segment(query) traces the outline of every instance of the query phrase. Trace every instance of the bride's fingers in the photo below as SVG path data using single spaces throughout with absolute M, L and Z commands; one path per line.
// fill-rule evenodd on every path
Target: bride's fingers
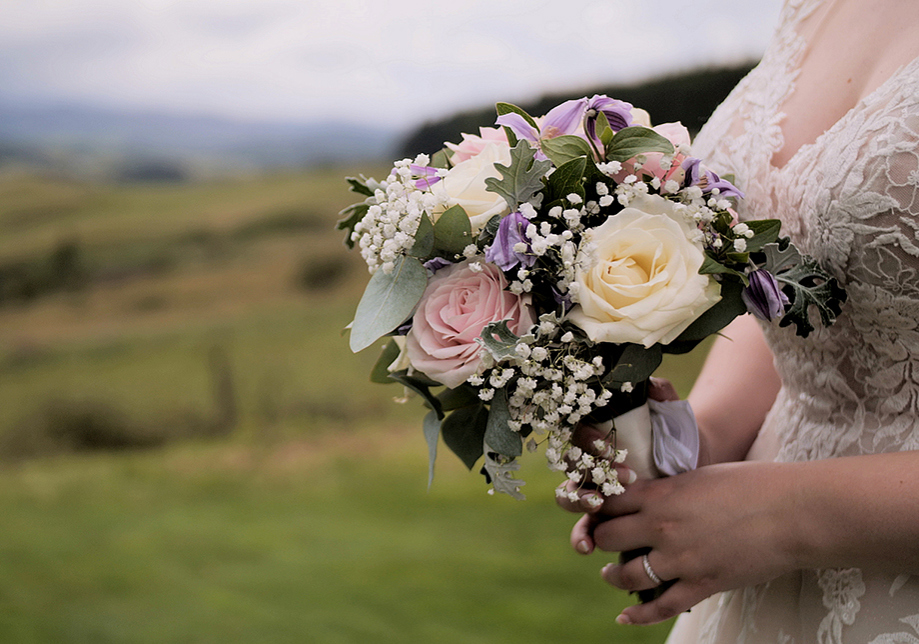
M 595 526 L 599 523 L 599 519 L 594 515 L 585 514 L 576 523 L 572 530 L 570 538 L 572 547 L 578 552 L 585 555 L 591 554 L 594 551 L 595 545 L 593 538 L 593 531 Z
M 652 377 L 650 379 L 648 393 L 649 398 L 660 402 L 667 401 L 675 401 L 680 400 L 679 396 L 671 382 L 665 379 Z
M 589 489 L 581 487 L 576 483 L 569 480 L 565 483 L 565 495 L 557 496 L 556 500 L 559 506 L 570 512 L 581 513 L 596 513 L 603 506 L 604 498 L 600 493 L 593 489 Z M 573 493 L 576 495 L 576 500 L 572 500 L 569 495 Z
M 660 581 L 667 581 L 666 569 L 658 570 L 660 564 L 650 564 L 655 561 L 653 549 L 647 556 L 652 572 L 658 576 L 658 580 L 652 579 L 644 566 L 643 556 L 636 557 L 624 563 L 610 563 L 602 569 L 601 576 L 606 582 L 620 589 L 632 592 L 653 589 L 660 585 Z
M 682 581 L 677 581 L 658 598 L 646 603 L 630 606 L 623 610 L 616 620 L 620 624 L 648 625 L 665 621 L 678 615 L 688 610 L 716 591 Z

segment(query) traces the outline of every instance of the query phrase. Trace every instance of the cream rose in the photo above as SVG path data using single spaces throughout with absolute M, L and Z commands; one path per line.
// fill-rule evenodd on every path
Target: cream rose
M 595 342 L 634 343 L 650 347 L 656 343 L 667 344 L 673 341 L 699 316 L 720 300 L 720 285 L 709 276 L 697 273 L 705 257 L 700 242 L 695 241 L 698 231 L 675 212 L 673 203 L 657 195 L 649 195 L 632 201 L 629 206 L 593 230 L 590 239 L 592 250 L 585 266 L 578 269 L 576 279 L 579 304 L 567 316 Z
M 406 337 L 405 351 L 412 366 L 431 378 L 451 388 L 456 388 L 477 372 L 482 360 L 482 348 L 476 341 L 487 324 L 509 319 L 508 329 L 521 336 L 534 324 L 528 295 L 521 297 L 506 290 L 507 282 L 499 267 L 483 263 L 483 271 L 474 271 L 467 262 L 440 269 L 431 279 L 414 316 L 412 329 Z
M 432 187 L 432 191 L 446 202 L 448 208 L 458 205 L 464 209 L 469 217 L 473 233 L 479 232 L 493 216 L 507 214 L 510 209 L 504 198 L 498 194 L 487 190 L 486 180 L 490 177 L 500 178 L 500 173 L 495 164 L 510 165 L 511 159 L 510 147 L 506 141 L 490 140 L 483 142 L 481 152 L 459 163 L 447 172 L 443 179 Z

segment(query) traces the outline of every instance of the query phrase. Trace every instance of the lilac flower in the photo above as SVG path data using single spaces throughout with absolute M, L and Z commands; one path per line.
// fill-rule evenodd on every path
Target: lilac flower
M 614 133 L 632 125 L 631 104 L 601 95 L 595 95 L 587 102 L 584 118 L 584 129 L 587 136 L 599 147 L 600 142 L 596 132 L 596 122 L 601 112 L 605 117 Z
M 684 186 L 699 186 L 705 194 L 711 193 L 714 189 L 718 189 L 720 196 L 744 198 L 744 194 L 735 186 L 726 180 L 720 178 L 717 174 L 701 165 L 701 159 L 692 157 L 688 157 L 682 162 L 682 167 L 686 174 L 684 182 Z
M 498 125 L 510 128 L 518 138 L 524 139 L 538 145 L 541 139 L 554 138 L 558 136 L 572 134 L 576 131 L 586 110 L 587 99 L 576 99 L 567 101 L 554 108 L 547 113 L 540 128 L 535 128 L 521 115 L 513 112 L 499 116 L 496 121 Z
M 424 263 L 424 267 L 433 273 L 435 273 L 442 268 L 452 265 L 454 263 L 440 257 L 435 257 L 431 259 Z
M 501 220 L 492 245 L 486 251 L 486 261 L 495 264 L 504 271 L 510 270 L 519 264 L 530 268 L 535 263 L 536 257 L 530 251 L 530 244 L 526 234 L 527 227 L 531 222 L 519 212 L 514 212 Z M 514 248 L 523 243 L 526 247 L 525 252 L 519 252 Z
M 784 313 L 784 306 L 789 303 L 789 299 L 781 290 L 775 277 L 769 272 L 764 269 L 758 269 L 749 275 L 749 285 L 742 293 L 742 298 L 749 312 L 758 318 L 768 322 L 781 317 Z
M 420 190 L 423 190 L 429 188 L 441 180 L 441 177 L 437 176 L 438 170 L 437 168 L 426 166 L 422 166 L 415 164 L 409 165 L 413 175 L 421 177 L 415 181 L 415 187 Z

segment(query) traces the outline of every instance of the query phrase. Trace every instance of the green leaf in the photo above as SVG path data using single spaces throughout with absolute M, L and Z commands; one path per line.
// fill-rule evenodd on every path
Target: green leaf
M 434 250 L 435 240 L 435 229 L 433 224 L 427 215 L 422 214 L 418 229 L 415 235 L 415 242 L 408 255 L 424 260 L 429 258 Z
M 525 500 L 525 496 L 520 491 L 520 487 L 525 486 L 525 481 L 514 478 L 514 473 L 520 469 L 520 463 L 514 459 L 506 459 L 491 451 L 491 447 L 486 440 L 485 451 L 485 458 L 483 468 L 495 491 L 507 494 L 518 500 Z
M 479 404 L 455 410 L 442 421 L 441 428 L 441 434 L 445 443 L 461 460 L 470 470 L 474 468 L 476 462 L 484 454 L 484 440 L 488 419 L 488 413 L 484 405 L 480 403 Z
M 347 177 L 346 180 L 349 185 L 352 192 L 368 197 L 374 196 L 374 191 L 367 186 L 364 179 L 360 179 L 355 177 Z
M 500 116 L 510 113 L 515 113 L 519 115 L 532 127 L 538 131 L 539 128 L 534 119 L 522 109 L 515 105 L 504 102 L 500 102 L 496 104 L 496 111 L 499 117 Z
M 445 149 L 441 149 L 432 155 L 429 165 L 431 167 L 442 169 L 447 169 L 451 167 L 450 159 Z
M 477 389 L 468 384 L 464 384 L 454 389 L 447 388 L 437 396 L 444 411 L 452 411 L 464 407 L 471 406 L 479 402 L 478 393 Z
M 451 255 L 462 254 L 463 250 L 473 241 L 469 217 L 463 208 L 457 205 L 450 208 L 440 215 L 433 227 L 434 235 L 434 249 Z
M 516 457 L 521 455 L 523 442 L 520 434 L 509 428 L 510 414 L 508 406 L 507 392 L 504 388 L 496 389 L 494 397 L 491 402 L 484 440 L 491 449 L 497 453 L 507 457 Z
M 535 159 L 535 151 L 529 145 L 528 141 L 520 141 L 511 151 L 511 161 L 509 167 L 499 163 L 495 165 L 502 176 L 501 181 L 493 176 L 486 179 L 487 190 L 501 195 L 509 205 L 510 209 L 515 209 L 521 203 L 525 202 L 540 191 L 543 187 L 542 179 L 552 165 L 551 161 L 546 160 L 542 161 Z
M 606 157 L 608 161 L 614 161 L 625 162 L 640 154 L 655 152 L 666 154 L 673 154 L 674 150 L 672 143 L 667 139 L 649 128 L 638 126 L 633 126 L 622 129 L 615 134 L 606 149 Z
M 735 318 L 747 312 L 746 306 L 741 299 L 741 293 L 744 287 L 741 283 L 733 281 L 723 281 L 721 287 L 721 300 L 711 307 L 690 325 L 675 341 L 676 343 L 693 342 L 698 342 L 720 331 Z
M 351 329 L 350 346 L 353 352 L 357 352 L 369 346 L 382 336 L 391 332 L 411 316 L 422 296 L 427 285 L 427 271 L 418 259 L 404 256 L 397 264 L 392 273 L 388 274 L 379 269 L 373 274 L 359 303 Z
M 496 362 L 517 358 L 516 347 L 521 340 L 530 340 L 532 336 L 519 337 L 509 330 L 506 319 L 501 321 L 490 323 L 483 328 L 481 336 L 475 340 L 489 352 Z
M 345 245 L 349 248 L 354 248 L 355 242 L 352 238 L 353 233 L 356 226 L 364 217 L 367 213 L 370 206 L 364 202 L 359 204 L 354 204 L 342 210 L 339 214 L 342 218 L 336 223 L 336 229 L 346 231 L 346 236 L 344 240 Z
M 730 275 L 738 278 L 746 285 L 748 278 L 744 273 L 725 266 L 713 258 L 706 254 L 703 263 L 699 269 L 698 273 L 704 275 L 723 274 Z
M 809 319 L 809 312 L 812 307 L 816 308 L 825 327 L 831 325 L 841 313 L 841 307 L 847 298 L 847 294 L 837 281 L 821 268 L 813 258 L 805 257 L 802 262 L 790 269 L 775 275 L 779 283 L 790 288 L 793 294 L 789 308 L 778 324 L 783 327 L 795 324 L 797 336 L 807 337 L 814 328 Z M 783 288 L 787 295 L 787 289 Z
M 638 344 L 627 344 L 619 357 L 615 366 L 603 378 L 603 385 L 617 388 L 624 382 L 637 383 L 646 381 L 660 365 L 663 357 L 661 345 L 654 345 L 648 349 Z
M 542 140 L 539 147 L 557 168 L 572 160 L 582 157 L 590 158 L 594 155 L 588 143 L 583 139 L 577 136 L 571 135 L 564 135 L 553 138 Z
M 435 466 L 437 455 L 437 451 L 441 428 L 441 421 L 434 411 L 430 411 L 425 417 L 423 421 L 423 431 L 428 448 L 429 462 L 429 470 L 428 489 L 430 489 L 434 478 Z
M 584 198 L 585 194 L 584 177 L 588 161 L 587 157 L 579 157 L 559 166 L 547 179 L 544 204 L 549 204 L 565 198 L 570 194 L 575 193 Z
M 399 356 L 401 351 L 395 340 L 390 339 L 384 346 L 381 354 L 371 372 L 370 378 L 371 382 L 379 384 L 391 384 L 395 381 L 390 377 L 390 372 L 388 368 Z
M 795 246 L 789 243 L 783 248 L 780 243 L 766 245 L 763 249 L 766 259 L 763 267 L 768 271 L 774 275 L 792 268 L 803 262 L 805 260 Z
M 749 228 L 755 233 L 753 237 L 747 240 L 747 252 L 760 252 L 767 244 L 771 244 L 778 241 L 781 230 L 781 222 L 778 220 L 756 220 L 754 221 L 746 222 Z
M 390 378 L 417 393 L 424 399 L 426 406 L 437 414 L 438 418 L 443 418 L 444 414 L 439 401 L 430 391 L 430 387 L 435 386 L 440 386 L 440 384 L 417 372 L 409 375 L 406 369 L 390 373 Z

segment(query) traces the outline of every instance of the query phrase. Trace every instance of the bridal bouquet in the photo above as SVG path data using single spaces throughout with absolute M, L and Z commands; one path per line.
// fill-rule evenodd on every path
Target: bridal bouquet
M 807 334 L 813 329 L 809 312 L 816 310 L 824 324 L 833 323 L 846 296 L 837 283 L 781 236 L 778 220 L 737 222 L 731 207 L 742 192 L 691 155 L 689 133 L 678 122 L 651 127 L 646 112 L 602 95 L 565 102 L 538 119 L 515 106 L 499 102 L 497 123 L 435 155 L 397 161 L 386 179 L 348 178 L 352 190 L 366 199 L 342 212 L 347 245 L 358 247 L 372 274 L 350 329 L 350 346 L 355 353 L 387 337 L 371 379 L 399 383 L 422 398 L 428 411 L 423 424 L 431 458 L 431 477 L 439 438 L 471 469 L 483 458 L 483 472 L 495 490 L 521 498 L 517 457 L 543 443 L 550 466 L 611 495 L 623 490 L 610 460 L 623 461 L 627 450 L 615 448 L 611 459 L 597 459 L 572 445 L 572 432 L 579 423 L 613 421 L 616 448 L 649 441 L 650 426 L 626 430 L 621 419 L 646 403 L 648 380 L 666 353 L 684 353 L 746 312 Z

